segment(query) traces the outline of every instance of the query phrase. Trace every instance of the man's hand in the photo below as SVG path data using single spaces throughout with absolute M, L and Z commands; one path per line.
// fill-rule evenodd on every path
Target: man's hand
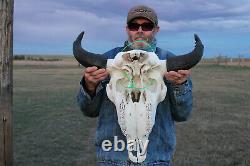
M 94 93 L 96 89 L 96 88 L 100 82 L 101 81 L 105 79 L 109 74 L 106 69 L 99 69 L 95 66 L 91 67 L 89 67 L 85 69 L 84 75 L 86 86 L 87 89 L 92 93 Z
M 170 81 L 173 85 L 179 85 L 184 83 L 190 75 L 191 73 L 191 71 L 189 70 L 178 70 L 178 72 L 172 71 L 166 72 L 165 74 L 165 78 Z

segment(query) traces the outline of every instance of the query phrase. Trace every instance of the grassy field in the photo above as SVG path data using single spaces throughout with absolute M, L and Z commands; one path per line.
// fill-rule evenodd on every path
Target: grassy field
M 204 65 L 198 67 L 193 70 L 194 98 L 194 108 L 192 116 L 188 122 L 177 124 L 177 147 L 174 161 L 174 165 L 207 166 L 245 166 L 250 165 L 250 105 L 249 101 L 250 95 L 250 68 L 238 67 L 210 66 L 208 65 Z
M 73 64 L 69 65 L 39 64 L 23 66 L 22 64 L 14 63 L 14 110 L 13 114 L 14 128 L 14 165 L 23 166 L 95 166 L 96 164 L 93 141 L 94 132 L 97 121 L 83 116 L 79 109 L 75 100 L 75 97 L 79 87 L 79 81 L 81 77 L 82 69 Z M 187 122 L 176 124 L 177 140 L 177 147 L 174 158 L 173 165 L 176 166 L 245 166 L 250 165 L 250 105 L 249 101 L 250 95 L 250 68 L 242 67 L 227 67 L 211 65 L 200 65 L 192 70 L 192 75 L 194 87 L 194 107 L 192 115 Z

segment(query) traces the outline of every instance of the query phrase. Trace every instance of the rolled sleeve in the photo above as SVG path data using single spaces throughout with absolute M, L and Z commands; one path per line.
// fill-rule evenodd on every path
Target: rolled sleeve
M 190 77 L 186 82 L 180 85 L 172 85 L 174 94 L 176 97 L 179 96 L 183 95 L 191 91 L 192 91 L 192 83 Z
M 191 78 L 187 78 L 189 79 L 183 84 L 179 85 L 174 85 L 168 84 L 169 95 L 171 103 L 171 109 L 172 115 L 175 121 L 186 121 L 192 111 L 193 98 L 192 95 L 192 83 Z
M 99 114 L 99 109 L 101 102 L 101 100 L 103 93 L 104 88 L 101 82 L 96 89 L 96 91 L 94 95 L 90 95 L 88 92 L 88 91 L 85 86 L 85 82 L 84 77 L 79 84 L 81 85 L 79 91 L 77 95 L 77 102 L 80 108 L 84 115 L 91 117 L 97 117 Z

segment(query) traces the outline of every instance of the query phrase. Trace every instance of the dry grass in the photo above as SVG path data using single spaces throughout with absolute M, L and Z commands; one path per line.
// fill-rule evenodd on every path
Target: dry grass
M 61 60 L 57 61 L 42 61 L 26 60 L 15 60 L 13 64 L 15 65 L 13 66 L 56 66 L 60 67 L 65 66 L 77 66 L 78 64 L 78 63 L 75 59 L 68 57 L 64 57 L 66 58 L 61 58 Z
M 14 65 L 14 110 L 13 114 L 14 126 L 14 165 L 23 166 L 37 166 L 78 165 L 84 165 L 84 163 L 88 163 L 94 165 L 95 161 L 94 148 L 92 139 L 94 134 L 93 132 L 96 121 L 95 119 L 84 118 L 77 105 L 75 97 L 79 87 L 79 81 L 81 77 L 82 70 L 78 66 L 64 68 L 65 66 L 55 67 L 48 65 L 40 66 L 20 66 Z
M 209 165 L 213 166 L 218 165 L 234 166 L 238 165 L 242 166 L 246 166 L 250 164 L 250 139 L 249 135 L 250 123 L 250 114 L 249 110 L 250 106 L 249 102 L 250 94 L 250 68 L 214 66 L 199 66 L 193 70 L 194 98 L 194 106 L 193 113 L 188 122 L 177 124 L 177 148 L 173 165 L 179 166 L 180 165 L 190 166 L 197 165 Z
M 231 66 L 246 67 L 250 67 L 250 59 L 248 58 L 243 58 L 239 59 L 237 58 L 232 59 L 228 58 L 229 59 L 221 59 L 219 60 L 215 58 L 216 59 L 204 59 L 200 62 L 203 64 L 218 65 L 227 66 Z
M 93 142 L 96 120 L 84 117 L 79 110 L 75 100 L 75 96 L 79 86 L 82 69 L 73 64 L 66 67 L 64 65 L 55 67 L 51 64 L 43 65 L 23 65 L 14 63 L 14 137 L 14 147 L 15 165 L 27 166 L 74 165 L 92 166 L 96 165 L 95 151 Z M 177 146 L 174 158 L 173 165 L 178 166 L 245 166 L 250 165 L 250 138 L 249 136 L 250 124 L 249 100 L 250 96 L 250 68 L 242 67 L 228 67 L 212 65 L 198 65 L 192 72 L 194 88 L 194 107 L 192 115 L 188 121 L 183 123 L 176 123 L 177 141 Z

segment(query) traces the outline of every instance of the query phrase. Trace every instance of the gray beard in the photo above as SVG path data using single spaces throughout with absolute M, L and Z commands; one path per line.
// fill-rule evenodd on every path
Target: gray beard
M 149 45 L 150 47 L 151 42 L 145 41 L 147 40 L 141 40 L 143 41 L 139 41 L 145 43 L 142 45 L 138 42 L 133 41 L 135 42 L 128 41 L 133 44 L 130 45 L 131 50 L 132 49 L 144 49 L 148 47 Z

